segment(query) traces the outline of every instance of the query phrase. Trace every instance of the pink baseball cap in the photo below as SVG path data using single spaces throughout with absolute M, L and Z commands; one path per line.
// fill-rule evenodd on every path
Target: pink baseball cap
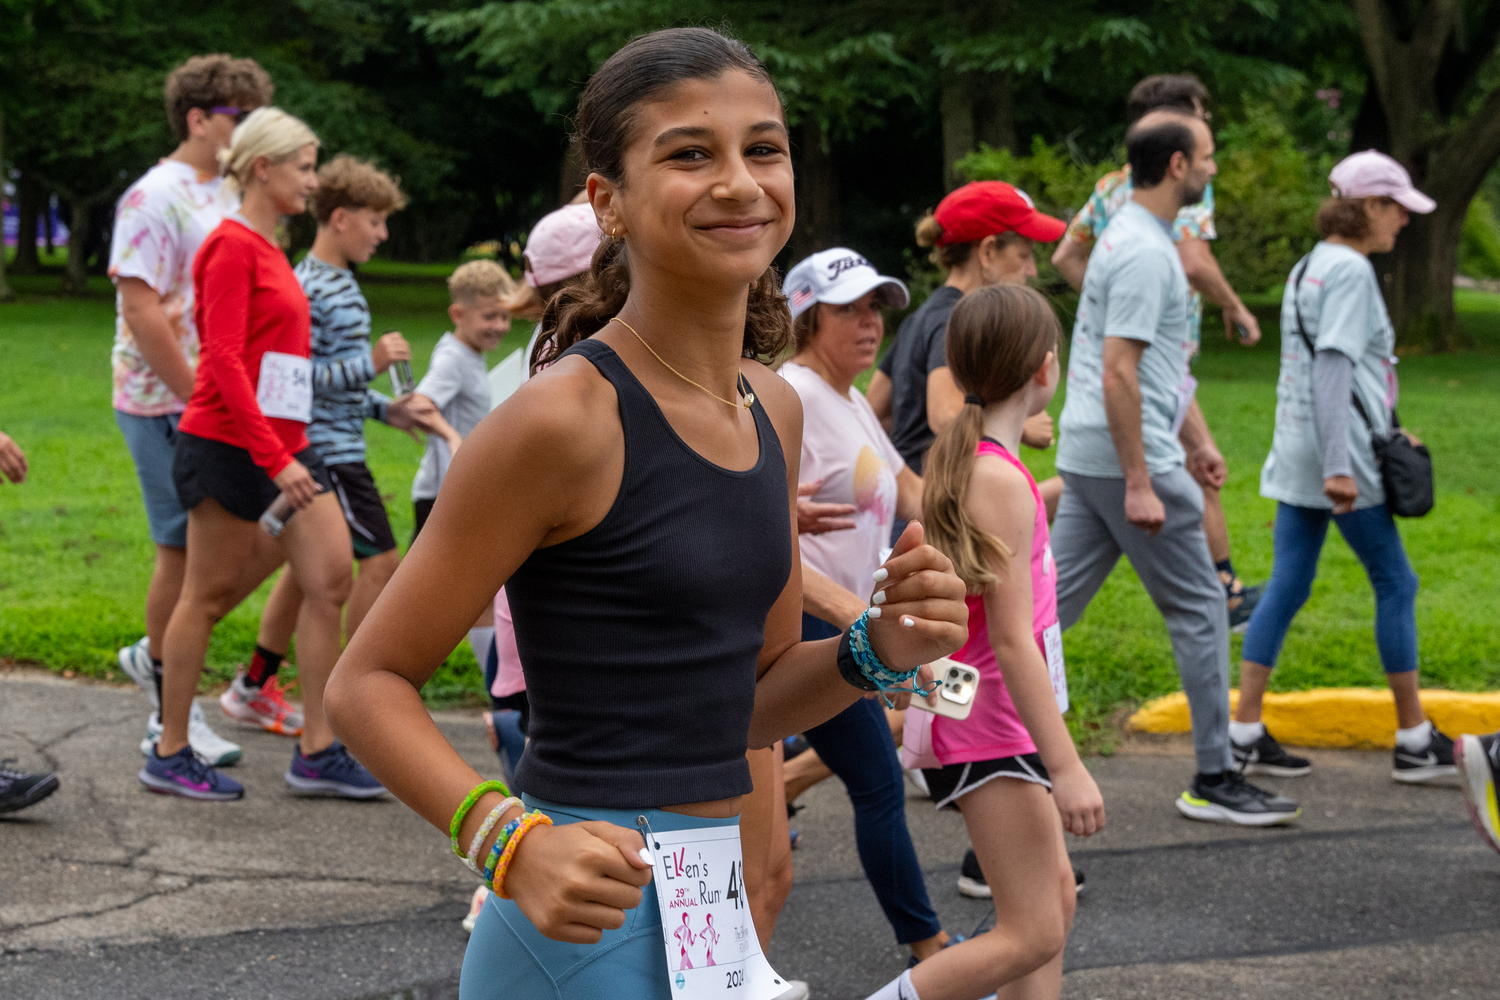
M 527 285 L 538 289 L 589 270 L 593 256 L 604 234 L 598 224 L 591 204 L 586 202 L 566 206 L 543 217 L 530 231 L 523 256 L 525 263 L 524 279 Z
M 1333 195 L 1343 198 L 1356 199 L 1374 196 L 1390 197 L 1410 211 L 1422 214 L 1432 213 L 1436 206 L 1435 201 L 1414 187 L 1407 171 L 1393 158 L 1374 150 L 1368 150 L 1347 156 L 1335 166 L 1328 177 Z

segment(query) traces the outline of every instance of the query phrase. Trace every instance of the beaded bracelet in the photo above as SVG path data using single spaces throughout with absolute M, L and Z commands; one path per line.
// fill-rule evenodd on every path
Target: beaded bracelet
M 506 845 L 519 827 L 524 816 L 524 812 L 522 816 L 512 820 L 504 826 L 495 841 L 480 876 L 485 885 L 489 885 L 493 878 L 493 874 Z
M 466 860 L 467 867 L 478 876 L 482 873 L 478 865 L 478 856 L 485 840 L 503 815 L 515 806 L 521 806 L 524 812 L 524 806 L 520 799 L 513 797 L 508 797 L 493 809 L 487 816 L 471 843 Z
M 850 682 L 864 690 L 877 690 L 888 707 L 894 707 L 889 695 L 893 693 L 909 693 L 925 696 L 938 686 L 937 680 L 924 685 L 916 685 L 913 681 L 921 665 L 908 671 L 894 671 L 883 663 L 873 649 L 868 636 L 868 610 L 859 616 L 846 632 L 840 646 L 840 672 L 849 680 L 849 660 L 857 668 L 863 683 Z M 901 687 L 909 682 L 911 686 Z
M 507 900 L 511 898 L 504 890 L 504 882 L 508 869 L 518 847 L 527 832 L 539 824 L 552 825 L 552 819 L 539 811 L 534 811 L 522 817 L 519 827 L 510 837 L 493 874 L 491 886 L 499 897 Z
M 492 791 L 499 791 L 503 796 L 510 797 L 510 791 L 504 782 L 498 781 L 485 781 L 469 792 L 456 811 L 450 823 L 451 849 L 456 856 L 464 859 L 465 855 L 459 844 L 458 836 L 463 823 L 468 813 L 482 796 Z

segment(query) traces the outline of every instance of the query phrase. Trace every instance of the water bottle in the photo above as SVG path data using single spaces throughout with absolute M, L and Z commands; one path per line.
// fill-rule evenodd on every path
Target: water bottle
M 405 396 L 415 390 L 416 385 L 409 362 L 404 360 L 399 360 L 392 363 L 390 371 L 394 392 L 397 397 Z
M 285 493 L 279 493 L 277 497 L 260 517 L 259 524 L 266 533 L 273 537 L 279 537 L 287 523 L 295 513 L 296 509 Z

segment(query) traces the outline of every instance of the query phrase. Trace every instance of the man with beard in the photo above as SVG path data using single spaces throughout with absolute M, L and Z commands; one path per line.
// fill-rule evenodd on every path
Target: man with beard
M 1190 460 L 1215 487 L 1224 481 L 1225 463 L 1208 432 L 1189 377 L 1188 281 L 1170 234 L 1172 222 L 1182 208 L 1200 200 L 1215 171 L 1213 135 L 1201 117 L 1163 110 L 1142 117 L 1125 137 L 1134 183 L 1132 198 L 1106 226 L 1089 260 L 1073 335 L 1057 465 L 1066 485 L 1053 529 L 1060 623 L 1066 629 L 1076 622 L 1123 552 L 1165 618 L 1190 709 L 1198 773 L 1176 806 L 1192 819 L 1260 826 L 1289 821 L 1301 813 L 1296 803 L 1249 785 L 1233 767 L 1229 737 L 1229 625 L 1224 596 L 1203 529 L 1203 489 L 1185 467 Z

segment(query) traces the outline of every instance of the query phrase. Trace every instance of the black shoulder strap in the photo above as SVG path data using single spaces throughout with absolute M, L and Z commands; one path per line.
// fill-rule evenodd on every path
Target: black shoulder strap
M 1295 272 L 1293 292 L 1293 302 L 1297 323 L 1296 331 L 1308 348 L 1310 364 L 1315 364 L 1317 348 L 1305 329 L 1305 325 L 1300 308 L 1299 294 L 1302 281 L 1310 261 L 1310 253 L 1298 265 Z M 1374 429 L 1368 414 L 1358 397 L 1357 393 L 1351 392 L 1351 401 L 1372 434 Z

